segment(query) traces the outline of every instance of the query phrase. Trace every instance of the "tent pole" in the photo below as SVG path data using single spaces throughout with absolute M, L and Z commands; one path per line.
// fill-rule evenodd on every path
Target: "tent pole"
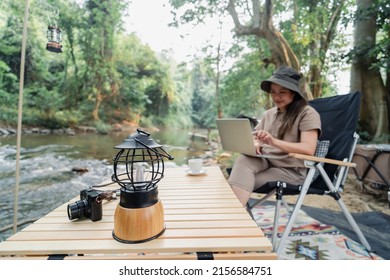
M 18 114 L 17 133 L 17 141 L 16 160 L 15 181 L 14 204 L 13 230 L 13 234 L 17 232 L 17 226 L 18 206 L 19 186 L 20 160 L 21 135 L 22 120 L 23 100 L 24 77 L 25 67 L 26 40 L 27 42 L 27 31 L 29 8 L 29 0 L 25 0 L 25 4 L 24 22 L 23 29 L 22 46 L 21 55 L 20 74 L 19 93 Z

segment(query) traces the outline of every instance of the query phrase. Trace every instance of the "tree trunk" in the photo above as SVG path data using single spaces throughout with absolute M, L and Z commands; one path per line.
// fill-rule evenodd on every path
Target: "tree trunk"
M 315 64 L 311 64 L 307 78 L 308 85 L 310 86 L 311 91 L 313 94 L 313 98 L 320 98 L 322 95 L 322 84 L 323 86 L 321 74 L 323 66 L 323 64 L 319 65 Z
M 389 69 L 387 69 L 386 80 L 386 92 L 387 110 L 387 117 L 388 131 L 390 131 L 390 73 Z M 390 38 L 390 28 L 388 31 L 388 38 Z M 388 67 L 390 66 L 389 64 Z M 390 139 L 388 139 L 389 140 L 390 142 Z
M 236 10 L 236 0 L 229 0 L 227 9 L 233 20 L 235 26 L 234 30 L 237 36 L 254 35 L 266 39 L 270 44 L 270 48 L 272 55 L 270 61 L 277 67 L 281 65 L 288 65 L 296 69 L 300 69 L 300 63 L 290 46 L 281 33 L 275 29 L 272 22 L 273 10 L 273 0 L 266 0 L 262 11 L 258 0 L 252 0 L 252 19 L 250 25 L 241 23 L 239 16 Z
M 95 106 L 93 110 L 92 111 L 92 117 L 95 122 L 99 121 L 100 120 L 99 115 L 99 109 L 103 98 L 101 93 L 99 91 L 97 94 L 96 92 Z
M 288 43 L 284 37 L 281 32 L 277 31 L 274 27 L 261 30 L 260 34 L 262 34 L 261 37 L 265 38 L 268 42 L 270 44 L 270 48 L 272 56 L 271 60 L 277 68 L 282 65 L 288 65 L 295 69 L 300 70 L 300 63 L 298 59 Z
M 377 139 L 388 133 L 388 115 L 385 85 L 378 69 L 372 66 L 376 62 L 374 57 L 369 56 L 369 51 L 375 46 L 376 28 L 376 15 L 372 14 L 363 18 L 358 18 L 355 24 L 354 35 L 354 48 L 356 52 L 356 57 L 352 65 L 351 72 L 351 92 L 356 91 L 362 92 L 362 98 L 360 114 L 361 129 L 371 135 L 375 135 L 373 139 Z M 375 0 L 356 0 L 357 10 L 366 11 L 374 4 Z
M 345 3 L 345 0 L 338 1 L 334 1 L 334 6 L 328 9 L 332 13 L 327 24 L 326 29 L 322 32 L 318 34 L 318 39 L 313 40 L 311 44 L 310 51 L 311 56 L 319 58 L 317 63 L 311 63 L 307 77 L 307 81 L 309 85 L 314 98 L 318 98 L 322 97 L 322 91 L 323 81 L 321 75 L 325 64 L 326 54 L 328 52 L 330 45 L 334 38 L 337 32 L 337 27 L 343 7 Z M 315 34 L 314 30 L 312 34 Z
M 387 84 L 386 88 L 387 96 L 387 120 L 388 130 L 386 131 L 390 132 L 390 72 L 388 72 L 387 75 Z
M 272 21 L 273 11 L 273 0 L 266 0 L 262 11 L 258 0 L 252 0 L 252 16 L 251 25 L 241 23 L 236 8 L 236 0 L 229 0 L 227 9 L 233 20 L 235 26 L 234 30 L 237 36 L 254 35 L 265 39 L 269 43 L 269 47 L 271 51 L 271 58 L 267 59 L 268 63 L 274 64 L 276 68 L 282 65 L 287 65 L 299 71 L 300 71 L 300 62 L 289 44 L 282 34 L 282 33 L 275 29 Z M 304 79 L 302 79 L 302 89 L 308 100 L 314 99 L 310 89 L 306 84 Z

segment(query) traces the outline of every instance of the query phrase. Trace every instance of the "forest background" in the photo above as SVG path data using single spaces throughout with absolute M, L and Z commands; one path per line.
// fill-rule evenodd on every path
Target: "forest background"
M 176 61 L 169 50 L 157 53 L 134 33 L 126 32 L 125 23 L 126 13 L 132 1 L 120 0 L 32 0 L 29 13 L 24 90 L 23 124 L 30 126 L 38 126 L 52 129 L 65 127 L 94 126 L 99 132 L 106 133 L 116 125 L 130 124 L 151 127 L 189 128 L 194 127 L 213 129 L 216 117 L 234 117 L 241 114 L 258 118 L 271 104 L 266 94 L 261 94 L 259 87 L 260 82 L 271 75 L 275 68 L 281 65 L 289 65 L 300 70 L 305 78 L 302 85 L 309 100 L 348 92 L 338 92 L 337 76 L 347 68 L 350 72 L 350 92 L 361 91 L 363 96 L 360 114 L 359 133 L 364 142 L 389 142 L 390 118 L 390 3 L 386 0 L 329 0 L 325 1 L 295 0 L 261 1 L 253 0 L 166 0 L 172 12 L 171 27 L 180 29 L 184 26 L 205 24 L 211 17 L 219 23 L 208 27 L 219 32 L 229 19 L 234 27 L 231 31 L 231 42 L 228 46 L 221 40 L 216 43 L 208 44 L 189 61 Z M 18 112 L 18 99 L 24 7 L 24 1 L 3 0 L 0 4 L 0 125 L 16 127 Z M 46 31 L 49 25 L 60 26 L 62 37 L 62 54 L 46 51 Z

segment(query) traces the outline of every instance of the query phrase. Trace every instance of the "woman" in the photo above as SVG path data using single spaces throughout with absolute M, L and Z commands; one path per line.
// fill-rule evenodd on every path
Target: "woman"
M 257 153 L 262 154 L 278 155 L 292 153 L 297 153 L 310 155 L 314 155 L 316 148 L 318 138 L 321 132 L 321 123 L 319 114 L 310 106 L 304 97 L 299 87 L 300 74 L 292 68 L 285 66 L 278 68 L 274 74 L 268 79 L 261 83 L 261 89 L 270 94 L 274 103 L 274 107 L 266 111 L 258 125 L 256 126 L 253 134 Z M 293 184 L 301 184 L 304 180 L 306 173 L 306 169 L 303 164 L 303 160 L 287 157 L 277 159 L 253 157 L 244 155 L 240 155 L 235 162 L 229 180 L 232 189 L 244 207 L 246 206 L 251 194 L 255 188 L 259 188 L 269 181 L 281 180 Z

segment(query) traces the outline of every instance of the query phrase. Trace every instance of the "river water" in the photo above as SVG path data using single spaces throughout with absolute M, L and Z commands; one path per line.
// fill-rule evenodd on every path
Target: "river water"
M 100 183 L 110 178 L 113 172 L 112 159 L 118 151 L 113 147 L 121 142 L 130 134 L 126 133 L 117 133 L 108 135 L 84 134 L 74 136 L 62 135 L 23 135 L 20 162 L 20 177 L 18 201 L 18 222 L 22 224 L 19 230 L 79 194 L 81 190 Z M 0 241 L 11 235 L 12 231 L 15 186 L 16 154 L 16 137 L 12 136 L 0 137 Z M 202 155 L 208 148 L 204 140 L 191 137 L 188 131 L 168 131 L 151 132 L 151 137 L 164 147 L 167 152 L 175 158 L 173 161 L 164 161 L 167 167 L 184 165 L 189 158 Z M 71 171 L 75 168 L 85 169 L 89 172 L 79 172 Z

